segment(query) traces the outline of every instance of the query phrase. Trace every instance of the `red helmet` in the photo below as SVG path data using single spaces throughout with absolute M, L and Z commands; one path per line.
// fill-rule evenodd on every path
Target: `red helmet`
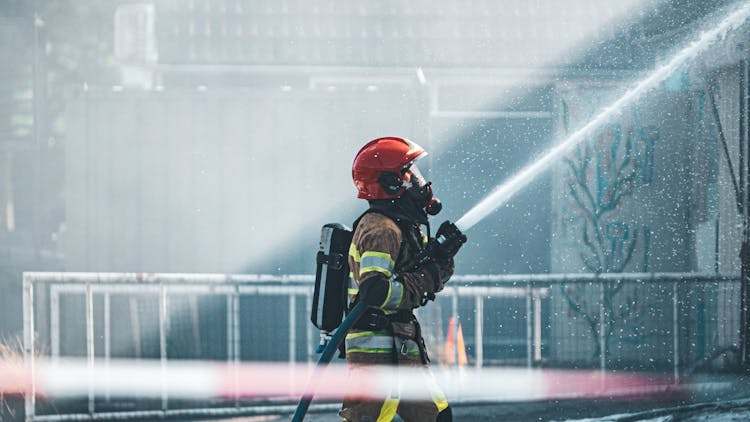
M 369 200 L 378 199 L 386 199 L 400 197 L 404 192 L 404 176 L 415 159 L 427 154 L 421 146 L 409 140 L 396 137 L 384 137 L 369 141 L 357 154 L 352 165 L 352 176 L 354 183 L 358 190 L 358 197 Z

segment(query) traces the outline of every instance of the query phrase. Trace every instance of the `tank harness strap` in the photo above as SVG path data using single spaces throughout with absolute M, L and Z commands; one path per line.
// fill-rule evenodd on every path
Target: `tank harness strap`
M 369 308 L 366 312 L 355 325 L 354 328 L 362 330 L 373 331 L 384 331 L 389 333 L 393 333 L 392 324 L 394 322 L 399 322 L 406 323 L 416 321 L 415 319 L 410 311 L 402 310 L 392 314 L 385 314 L 381 309 Z
M 422 333 L 421 326 L 415 317 L 414 322 L 416 327 L 415 340 L 417 343 L 420 354 L 421 359 L 423 364 L 428 364 L 430 361 L 429 357 L 427 353 L 426 346 Z
M 392 338 L 392 347 L 391 352 L 392 364 L 397 365 L 399 361 L 399 351 L 396 342 L 396 336 L 392 334 L 391 340 Z

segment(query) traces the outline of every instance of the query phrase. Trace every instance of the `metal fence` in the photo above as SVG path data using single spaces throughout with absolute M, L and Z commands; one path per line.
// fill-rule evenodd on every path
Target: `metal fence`
M 609 368 L 670 371 L 678 383 L 682 374 L 736 346 L 739 338 L 739 277 L 691 273 L 652 273 L 648 274 L 613 274 L 471 275 L 455 276 L 433 305 L 418 310 L 434 365 L 461 361 L 456 340 L 463 337 L 468 364 L 478 367 L 485 365 Z M 251 360 L 301 362 L 318 360 L 314 350 L 320 338 L 309 320 L 313 277 L 309 275 L 249 275 L 98 273 L 23 273 L 23 287 L 25 359 L 33 364 L 35 357 L 84 357 L 91 367 L 116 358 L 158 358 L 164 366 L 169 360 L 200 359 L 233 363 Z M 165 392 L 157 401 L 139 402 L 122 411 L 122 403 L 90 393 L 85 402 L 67 403 L 63 410 L 59 403 L 37 402 L 34 394 L 26 395 L 26 420 L 81 420 L 109 418 L 140 418 L 188 415 L 230 415 L 261 411 L 253 401 L 217 402 L 199 406 L 170 399 Z

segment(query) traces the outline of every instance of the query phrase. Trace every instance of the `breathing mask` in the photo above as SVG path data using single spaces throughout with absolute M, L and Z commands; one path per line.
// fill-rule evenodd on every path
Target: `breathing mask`
M 437 215 L 442 209 L 442 204 L 438 198 L 434 197 L 431 186 L 431 182 L 426 181 L 426 180 L 416 164 L 416 162 L 412 162 L 402 171 L 404 181 L 403 185 L 405 189 L 404 195 L 414 202 L 419 208 L 423 208 L 429 215 Z

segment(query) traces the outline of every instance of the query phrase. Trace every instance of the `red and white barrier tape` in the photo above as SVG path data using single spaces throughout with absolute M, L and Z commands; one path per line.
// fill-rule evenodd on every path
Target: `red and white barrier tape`
M 97 362 L 92 368 L 86 360 L 36 360 L 33 373 L 33 388 L 37 395 L 51 397 L 119 396 L 124 397 L 162 397 L 191 399 L 202 398 L 245 398 L 284 397 L 297 398 L 306 392 L 313 366 L 308 364 L 291 364 L 260 362 L 244 362 L 239 364 L 196 361 L 171 361 L 164 365 L 159 360 L 113 360 L 108 364 Z M 425 380 L 432 378 L 444 391 L 449 400 L 453 399 L 500 402 L 538 400 L 561 398 L 589 398 L 636 394 L 647 394 L 669 390 L 673 381 L 665 376 L 634 373 L 592 371 L 501 368 L 433 367 L 429 376 L 422 368 L 380 367 L 357 371 L 351 376 L 345 364 L 332 364 L 315 379 L 315 398 L 339 399 L 348 394 L 370 397 L 382 397 L 397 391 L 402 399 L 417 398 L 425 394 Z M 29 366 L 18 362 L 0 361 L 0 392 L 8 394 L 23 394 L 32 390 L 32 372 Z

